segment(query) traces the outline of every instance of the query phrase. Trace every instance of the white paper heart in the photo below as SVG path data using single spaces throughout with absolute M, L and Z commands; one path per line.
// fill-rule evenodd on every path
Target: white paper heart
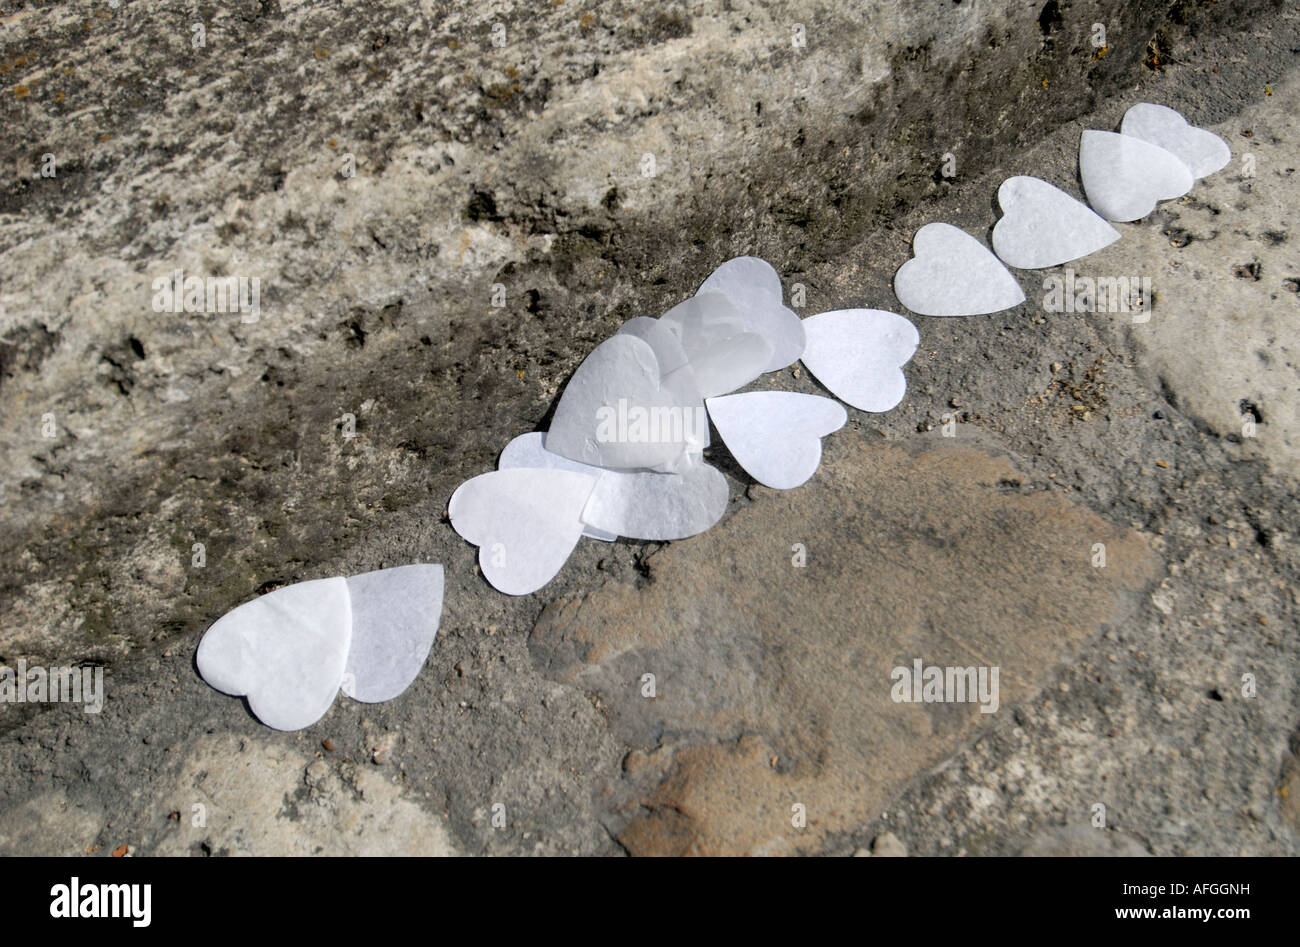
M 664 541 L 680 539 L 705 531 L 717 522 L 725 512 L 729 498 L 729 486 L 721 472 L 700 460 L 681 473 L 635 472 L 608 472 L 600 478 L 582 514 L 583 521 L 590 526 L 623 536 L 643 540 Z
M 775 371 L 786 367 L 800 358 L 804 347 L 804 331 L 801 319 L 783 303 L 783 289 L 779 275 L 771 265 L 759 257 L 745 256 L 731 259 L 717 268 L 701 285 L 696 295 L 715 291 L 723 294 L 739 311 L 748 331 L 761 335 L 771 344 L 773 352 L 763 371 Z
M 658 472 L 610 470 L 579 464 L 545 450 L 543 434 L 531 433 L 514 438 L 503 452 L 499 464 L 502 469 L 554 467 L 588 473 L 598 480 L 584 513 L 584 535 L 608 541 L 616 540 L 621 534 L 613 530 L 602 530 L 590 522 L 625 525 L 639 532 L 625 534 L 639 539 L 678 539 L 703 531 L 720 517 L 729 498 L 725 480 L 720 473 L 700 471 L 701 462 L 696 461 L 677 479 L 661 479 L 673 475 Z M 643 525 L 649 520 L 655 521 L 653 526 Z M 639 535 L 647 531 L 654 535 Z
M 469 542 L 480 547 L 479 565 L 487 580 L 500 591 L 513 595 L 529 594 L 547 584 L 561 569 L 583 532 L 582 512 L 597 482 L 593 477 L 565 469 L 504 469 L 474 477 L 459 486 L 449 501 L 449 516 L 454 530 Z
M 807 394 L 776 391 L 758 391 L 719 397 L 707 400 L 707 407 L 719 434 L 738 463 L 759 483 L 775 489 L 789 489 L 802 485 L 814 474 L 820 463 L 822 452 L 821 438 L 841 428 L 847 422 L 847 414 L 842 405 L 831 399 Z
M 250 709 L 264 724 L 279 730 L 297 730 L 311 725 L 326 713 L 340 689 L 350 648 L 352 624 L 348 582 L 341 577 L 307 581 L 280 588 L 235 608 L 216 621 L 203 636 L 196 654 L 197 667 L 204 680 L 222 693 L 247 697 Z
M 821 313 L 805 318 L 807 344 L 802 360 L 810 372 L 837 397 L 858 409 L 877 413 L 890 410 L 901 401 L 906 391 L 906 379 L 901 367 L 911 359 L 919 343 L 919 333 L 910 321 L 896 313 L 872 309 L 848 309 Z
M 1174 154 L 1188 167 L 1194 178 L 1204 177 L 1221 169 L 1231 160 L 1231 149 L 1222 138 L 1209 131 L 1190 124 L 1178 111 L 1164 106 L 1148 103 L 1141 103 L 1130 108 L 1125 114 L 1121 124 L 1121 134 L 1146 141 Z
M 649 344 L 654 352 L 662 376 L 666 376 L 689 366 L 689 360 L 676 333 L 659 319 L 648 317 L 636 317 L 626 322 L 619 328 L 618 333 L 634 335 Z
M 413 564 L 360 574 L 346 579 L 350 601 L 352 629 L 351 642 L 341 686 L 343 692 L 355 700 L 372 703 L 386 701 L 397 697 L 413 682 L 423 666 L 436 635 L 443 607 L 444 569 L 439 564 Z
M 894 278 L 895 294 L 905 307 L 920 314 L 935 316 L 963 316 L 996 312 L 1017 306 L 1026 299 L 1016 280 L 991 251 L 970 234 L 946 223 L 931 223 L 919 229 L 913 239 L 914 257 L 901 266 Z
M 700 394 L 706 398 L 732 391 L 752 381 L 765 371 L 772 358 L 773 345 L 760 334 L 749 331 L 739 310 L 720 292 L 699 293 L 660 316 L 660 321 L 675 333 L 687 356 Z
M 568 459 L 545 449 L 544 434 L 540 432 L 533 432 L 516 437 L 507 444 L 498 461 L 498 469 L 562 469 L 584 474 L 598 479 L 605 471 L 601 468 Z M 583 532 L 584 536 L 608 542 L 618 540 L 617 536 L 587 526 Z
M 617 334 L 601 343 L 581 364 L 565 389 L 546 437 L 546 449 L 575 461 L 605 468 L 673 469 L 683 464 L 685 455 L 699 453 L 708 443 L 708 428 L 700 393 L 689 374 L 679 371 L 663 377 L 651 345 L 632 334 Z
M 1164 149 L 1134 136 L 1086 129 L 1081 135 L 1079 157 L 1080 174 L 1084 190 L 1090 204 L 1105 219 L 1118 222 L 1138 220 L 1150 214 L 1158 201 L 1174 199 L 1188 192 L 1195 183 L 1191 171 L 1179 158 Z
M 1119 232 L 1085 205 L 1049 183 L 1035 177 L 1015 176 L 1005 180 L 999 188 L 998 199 L 1004 215 L 993 228 L 992 241 L 995 252 L 1008 265 L 1023 269 L 1034 269 L 1051 267 L 1075 260 L 1101 249 L 1120 238 Z

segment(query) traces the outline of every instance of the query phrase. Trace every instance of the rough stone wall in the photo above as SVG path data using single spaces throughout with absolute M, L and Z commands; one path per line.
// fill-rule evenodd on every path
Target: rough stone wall
M 1287 251 L 1296 201 L 1296 11 L 1281 3 L 624 4 L 89 3 L 4 5 L 0 223 L 0 661 L 105 662 L 109 697 L 98 716 L 70 707 L 0 707 L 0 851 L 287 852 L 823 852 L 1012 852 L 1297 853 L 1295 447 L 1297 272 Z M 442 516 L 452 488 L 491 465 L 509 437 L 542 426 L 569 372 L 624 319 L 667 310 L 726 257 L 756 252 L 806 289 L 806 313 L 849 306 L 897 307 L 889 286 L 915 228 L 938 218 L 986 234 L 1002 177 L 1034 172 L 1078 194 L 1074 159 L 1080 128 L 1113 128 L 1132 102 L 1163 101 L 1230 140 L 1235 163 L 1141 223 L 1086 266 L 1099 273 L 1152 273 L 1157 297 L 1150 326 L 1044 313 L 1032 274 L 1025 307 L 982 319 L 922 319 L 905 402 L 888 415 L 853 414 L 812 485 L 785 496 L 755 488 L 720 450 L 734 507 L 709 535 L 678 544 L 583 543 L 551 587 L 520 600 L 493 593 Z M 196 677 L 191 656 L 202 630 L 230 607 L 282 583 L 423 560 L 448 566 L 447 613 L 427 667 L 400 700 L 367 708 L 342 699 L 316 727 L 273 734 Z M 1015 676 L 992 721 L 968 707 L 906 713 L 888 699 L 888 668 L 919 656 L 965 661 L 971 650 Z M 173 271 L 262 278 L 260 319 L 153 312 L 151 282 Z M 1073 828 L 1101 800 L 1113 829 L 1099 837 Z M 636 683 L 646 669 L 659 675 L 663 698 L 643 704 Z M 815 392 L 807 376 L 785 371 L 761 384 Z M 802 585 L 788 571 L 793 542 L 810 550 Z M 1258 411 L 1259 437 L 1238 437 L 1236 411 Z M 790 802 L 809 804 L 809 831 L 790 829 Z M 1105 571 L 1086 564 L 1101 539 L 1116 553 Z M 512 814 L 508 832 L 487 821 L 497 801 Z M 1258 698 L 1239 699 L 1243 672 L 1259 677 Z M 940 437 L 942 415 L 958 420 L 955 443 Z M 209 806 L 207 826 L 189 823 L 192 804 Z

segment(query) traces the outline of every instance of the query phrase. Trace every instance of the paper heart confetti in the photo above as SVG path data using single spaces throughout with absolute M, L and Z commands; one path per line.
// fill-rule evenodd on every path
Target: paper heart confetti
M 542 587 L 560 571 L 583 533 L 582 512 L 596 485 L 597 478 L 569 470 L 518 468 L 500 470 L 475 477 L 460 485 L 449 500 L 449 515 L 453 529 L 467 541 L 480 547 L 479 564 L 484 576 L 496 589 L 511 595 L 526 595 Z
M 415 679 L 424 664 L 439 627 L 444 595 L 444 569 L 438 564 L 413 564 L 405 566 L 374 571 L 347 578 L 351 617 L 351 641 L 341 688 L 347 696 L 362 702 L 375 703 L 390 700 L 403 693 Z
M 1023 269 L 1035 269 L 1055 266 L 1078 259 L 1099 250 L 1120 238 L 1120 233 L 1105 220 L 1083 204 L 1049 183 L 1035 177 L 1015 176 L 1005 180 L 999 188 L 998 199 L 1004 215 L 996 224 L 992 236 L 993 249 L 1007 265 Z
M 1162 148 L 1134 136 L 1086 129 L 1081 135 L 1079 157 L 1080 174 L 1084 190 L 1090 204 L 1104 219 L 1120 222 L 1137 220 L 1150 214 L 1158 201 L 1174 199 L 1190 191 L 1194 181 L 1191 171 L 1178 157 Z
M 649 471 L 608 470 L 571 461 L 545 450 L 543 434 L 533 433 L 514 438 L 502 453 L 499 468 L 557 468 L 573 470 L 596 478 L 597 484 L 583 512 L 584 536 L 607 541 L 617 540 L 620 534 L 638 539 L 679 539 L 702 532 L 718 520 L 726 506 L 725 478 L 695 468 L 703 465 L 697 461 L 680 476 Z M 604 530 L 593 522 L 636 531 L 622 534 L 615 529 Z M 658 519 L 649 525 L 650 517 Z
M 298 730 L 322 718 L 335 699 L 344 676 L 352 635 L 352 619 L 347 581 L 341 577 L 308 581 L 280 588 L 243 604 L 224 615 L 208 629 L 198 647 L 196 662 L 202 677 L 215 689 L 233 696 L 245 696 L 253 713 L 265 724 L 278 730 Z
M 802 485 L 814 474 L 821 461 L 823 437 L 843 427 L 847 420 L 847 412 L 838 402 L 820 396 L 791 392 L 761 391 L 724 396 L 707 400 L 708 409 L 720 436 L 739 464 L 759 483 L 775 489 L 789 489 Z
M 569 470 L 597 478 L 606 472 L 599 468 L 568 459 L 545 449 L 544 442 L 545 435 L 539 431 L 516 437 L 506 445 L 498 461 L 498 469 L 528 468 L 537 469 L 551 468 Z M 584 536 L 604 541 L 618 540 L 617 534 L 612 534 L 587 526 L 583 532 Z
M 658 363 L 661 375 L 666 376 L 684 369 L 689 370 L 689 361 L 677 333 L 661 320 L 649 317 L 636 317 L 623 324 L 617 332 L 621 334 L 630 334 L 642 339 L 651 347 Z
M 581 364 L 562 394 L 546 438 L 546 449 L 575 461 L 607 468 L 645 468 L 670 470 L 682 464 L 686 454 L 698 454 L 709 442 L 700 393 L 689 374 L 679 371 L 663 376 L 651 345 L 632 334 L 617 334 L 601 343 Z
M 636 472 L 608 472 L 600 477 L 582 513 L 582 519 L 588 526 L 633 539 L 660 541 L 683 539 L 709 529 L 722 517 L 729 501 L 729 488 L 725 477 L 716 469 L 702 461 L 697 461 L 680 473 Z
M 699 293 L 660 316 L 660 321 L 677 336 L 688 359 L 700 394 L 705 398 L 732 391 L 749 383 L 765 371 L 772 358 L 773 348 L 771 343 L 761 335 L 748 329 L 739 310 L 720 292 Z
M 879 412 L 891 410 L 902 400 L 906 390 L 906 379 L 901 367 L 909 361 L 919 344 L 919 333 L 911 322 L 898 314 L 875 309 L 851 309 L 821 313 L 805 318 L 807 344 L 802 360 L 810 372 L 837 397 L 861 410 Z
M 918 230 L 913 241 L 914 257 L 901 266 L 894 278 L 895 295 L 905 307 L 920 314 L 935 316 L 965 316 L 996 312 L 1017 306 L 1026 299 L 1017 281 L 991 251 L 970 234 L 946 223 L 930 223 Z
M 805 484 L 821 463 L 823 439 L 846 424 L 846 409 L 829 398 L 789 391 L 728 393 L 799 359 L 831 393 L 861 410 L 879 412 L 896 407 L 906 392 L 905 366 L 920 343 L 916 327 L 900 314 L 861 308 L 824 312 L 801 320 L 784 303 L 780 277 L 766 261 L 740 256 L 720 265 L 690 298 L 658 318 L 632 318 L 587 357 L 564 390 L 549 431 L 518 436 L 503 449 L 497 471 L 467 479 L 451 496 L 447 510 L 455 532 L 479 547 L 478 563 L 487 581 L 504 593 L 523 596 L 542 587 L 558 573 L 581 537 L 673 541 L 700 533 L 720 521 L 731 499 L 726 477 L 702 459 L 710 438 L 706 408 L 733 457 L 756 481 L 780 490 Z M 895 273 L 894 288 L 901 304 L 923 315 L 956 316 L 996 312 L 1024 303 L 1024 292 L 1000 260 L 1027 270 L 1060 265 L 1110 245 L 1120 234 L 1105 221 L 1136 220 L 1231 160 L 1226 142 L 1163 106 L 1140 104 L 1126 112 L 1121 134 L 1086 130 L 1080 140 L 1080 176 L 1093 212 L 1056 187 L 1035 177 L 1011 176 L 998 189 L 1003 214 L 991 236 L 997 256 L 971 235 L 946 223 L 927 224 L 914 235 L 914 255 Z M 311 581 L 282 588 L 233 609 L 207 629 L 196 661 L 203 677 L 219 691 L 246 696 L 253 712 L 267 725 L 288 731 L 310 725 L 326 712 L 340 689 L 360 701 L 383 701 L 400 694 L 417 676 L 437 635 L 445 579 L 441 565 L 414 565 L 355 576 Z M 669 416 L 667 434 L 649 424 L 654 414 Z
M 250 709 L 263 723 L 280 730 L 299 730 L 321 719 L 341 690 L 354 699 L 370 703 L 390 700 L 401 694 L 419 674 L 435 637 L 441 617 L 444 580 L 442 565 L 416 564 L 357 575 L 308 581 L 280 588 L 237 607 L 213 623 L 201 640 L 195 659 L 201 675 L 213 688 L 230 695 L 247 697 Z
M 1194 178 L 1204 177 L 1221 169 L 1231 160 L 1231 149 L 1222 138 L 1207 130 L 1192 125 L 1176 110 L 1156 104 L 1142 103 L 1130 108 L 1125 114 L 1121 124 L 1121 133 L 1153 144 L 1173 154 L 1186 165 Z
M 769 342 L 773 351 L 763 371 L 769 372 L 782 369 L 799 359 L 803 351 L 805 339 L 802 320 L 783 303 L 783 290 L 779 274 L 769 263 L 757 257 L 745 256 L 731 259 L 717 268 L 700 287 L 696 295 L 714 292 L 723 294 L 739 311 L 747 330 L 761 336 Z
M 769 265 L 755 258 L 737 258 L 714 273 L 711 284 L 658 319 L 631 318 L 586 358 L 563 391 L 549 430 L 516 437 L 503 449 L 497 472 L 470 479 L 459 487 L 448 504 L 452 525 L 462 536 L 480 547 L 479 562 L 484 575 L 497 589 L 518 595 L 533 591 L 554 577 L 582 535 L 609 541 L 622 537 L 664 541 L 684 538 L 708 529 L 724 515 L 730 494 L 725 476 L 701 460 L 709 439 L 703 397 L 721 395 L 755 379 L 773 363 L 775 343 L 784 349 L 782 367 L 804 350 L 803 322 L 782 304 L 781 282 Z

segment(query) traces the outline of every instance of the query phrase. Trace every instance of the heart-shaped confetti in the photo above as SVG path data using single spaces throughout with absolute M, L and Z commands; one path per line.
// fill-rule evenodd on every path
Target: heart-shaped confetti
M 708 443 L 708 430 L 701 394 L 690 375 L 678 371 L 663 377 L 651 345 L 632 334 L 617 334 L 601 343 L 582 363 L 564 391 L 546 437 L 546 449 L 575 461 L 606 468 L 645 468 L 670 470 L 681 464 L 686 454 L 698 454 Z
M 662 376 L 667 376 L 684 369 L 689 371 L 689 360 L 677 333 L 661 320 L 649 317 L 636 317 L 626 322 L 619 328 L 618 333 L 634 335 L 647 343 L 653 350 Z
M 905 366 L 919 345 L 919 334 L 908 318 L 880 309 L 827 311 L 801 320 L 785 305 L 780 277 L 767 262 L 740 256 L 719 266 L 693 296 L 658 318 L 632 318 L 588 356 L 566 386 L 548 433 L 528 433 L 506 444 L 497 471 L 466 480 L 452 495 L 448 509 L 453 529 L 479 548 L 478 564 L 489 582 L 504 593 L 523 596 L 540 588 L 557 575 L 582 535 L 600 539 L 680 540 L 708 529 L 724 516 L 730 499 L 727 479 L 701 457 L 710 437 L 705 405 L 730 453 L 757 482 L 789 490 L 812 478 L 821 461 L 823 439 L 846 424 L 847 411 L 828 397 L 781 391 L 728 393 L 799 359 L 831 393 L 861 410 L 880 412 L 896 407 L 906 392 Z M 1038 177 L 1014 176 L 1003 182 L 998 195 L 1003 214 L 991 237 L 997 256 L 970 234 L 945 223 L 926 224 L 913 237 L 914 255 L 895 274 L 894 287 L 901 304 L 922 315 L 959 316 L 1002 311 L 1025 302 L 1024 292 L 1000 260 L 1026 270 L 1059 265 L 1097 251 L 1120 237 L 1107 221 L 1136 220 L 1231 160 L 1226 142 L 1163 106 L 1141 104 L 1127 111 L 1120 134 L 1085 130 L 1080 141 L 1080 175 L 1092 210 Z M 445 586 L 441 565 L 412 565 L 354 576 L 310 581 L 277 590 L 236 608 L 213 624 L 198 647 L 198 670 L 218 691 L 247 696 L 252 712 L 273 728 L 289 730 L 311 725 L 326 712 L 339 689 L 361 701 L 392 700 L 419 674 L 437 632 Z
M 914 257 L 901 266 L 894 278 L 895 293 L 902 304 L 911 311 L 930 316 L 963 316 L 990 313 L 1012 308 L 1024 302 L 1025 296 L 1016 280 L 992 252 L 970 234 L 946 223 L 931 223 L 918 230 L 913 241 Z
M 1086 129 L 1081 135 L 1079 157 L 1080 177 L 1090 205 L 1106 220 L 1121 222 L 1138 220 L 1150 214 L 1158 201 L 1175 199 L 1190 190 L 1194 182 L 1192 172 L 1178 157 L 1162 148 L 1134 136 Z
M 438 564 L 414 564 L 374 571 L 346 578 L 352 621 L 351 642 L 341 688 L 346 695 L 360 701 L 372 703 L 392 700 L 408 688 L 423 666 L 436 635 L 443 607 L 444 569 Z
M 1125 114 L 1121 124 L 1121 133 L 1153 144 L 1173 154 L 1186 165 L 1194 178 L 1204 177 L 1221 169 L 1231 160 L 1231 149 L 1222 138 L 1207 130 L 1192 125 L 1177 111 L 1157 104 L 1141 103 L 1130 108 Z
M 764 372 L 772 358 L 773 346 L 763 336 L 748 329 L 738 309 L 721 293 L 700 293 L 685 301 L 660 317 L 660 321 L 674 332 L 687 356 L 700 394 L 705 398 L 733 391 L 751 382 Z
M 998 199 L 1004 215 L 993 228 L 992 241 L 995 252 L 1008 265 L 1023 269 L 1034 269 L 1051 267 L 1075 260 L 1099 250 L 1120 238 L 1120 233 L 1105 220 L 1083 204 L 1049 183 L 1035 177 L 1017 176 L 1006 179 L 999 188 Z
M 909 320 L 893 312 L 871 309 L 852 309 L 825 312 L 808 317 L 805 321 L 808 343 L 802 359 L 804 366 L 835 396 L 861 410 L 879 413 L 890 410 L 902 400 L 906 390 L 906 379 L 901 367 L 909 361 L 919 344 L 919 333 Z
M 235 608 L 216 621 L 205 634 L 197 650 L 196 661 L 200 674 L 214 689 L 233 696 L 245 696 L 253 713 L 266 725 L 279 730 L 298 730 L 320 720 L 334 701 L 343 679 L 352 637 L 352 616 L 347 582 L 342 576 L 303 582 L 278 589 Z
M 469 479 L 454 491 L 448 506 L 452 528 L 467 541 L 480 547 L 479 564 L 484 575 L 496 589 L 511 595 L 526 595 L 542 587 L 559 572 L 583 533 L 582 512 L 597 482 L 596 478 L 569 470 L 515 468 L 495 471 Z
M 600 468 L 568 459 L 545 449 L 545 435 L 539 431 L 516 437 L 507 444 L 498 461 L 498 469 L 528 468 L 535 469 L 562 469 L 584 474 L 598 479 L 606 472 Z M 584 536 L 603 541 L 617 541 L 617 535 L 586 527 L 583 532 Z
M 757 391 L 708 399 L 707 406 L 719 434 L 738 463 L 759 483 L 775 489 L 789 489 L 802 485 L 814 474 L 821 461 L 822 438 L 842 427 L 847 422 L 847 412 L 838 402 L 819 396 L 793 392 Z
M 609 472 L 600 478 L 582 513 L 582 519 L 588 526 L 633 539 L 660 541 L 683 539 L 707 530 L 717 522 L 725 512 L 729 498 L 729 488 L 725 477 L 716 469 L 702 461 L 697 461 L 680 473 L 636 472 Z
M 294 731 L 313 724 L 327 711 L 340 689 L 355 700 L 373 703 L 390 700 L 401 694 L 419 674 L 436 635 L 442 611 L 444 576 L 441 564 L 416 564 L 357 575 L 307 581 L 276 590 L 235 608 L 210 626 L 199 645 L 196 662 L 203 678 L 218 691 L 247 698 L 252 712 L 269 727 Z
M 786 367 L 800 358 L 804 347 L 804 331 L 801 319 L 783 303 L 783 290 L 779 274 L 769 263 L 757 257 L 745 256 L 731 259 L 717 268 L 700 287 L 696 295 L 714 292 L 723 294 L 739 312 L 747 330 L 763 337 L 772 347 L 772 354 L 764 368 L 765 372 L 775 371 Z

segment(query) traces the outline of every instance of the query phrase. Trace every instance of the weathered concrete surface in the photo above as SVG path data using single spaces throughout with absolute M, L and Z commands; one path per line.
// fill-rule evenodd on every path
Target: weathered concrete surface
M 73 3 L 24 8 L 7 21 L 5 57 L 15 85 L 0 99 L 13 178 L 3 206 L 5 382 L 4 469 L 5 652 L 109 659 L 192 631 L 264 583 L 336 572 L 384 514 L 442 501 L 465 476 L 486 466 L 509 437 L 534 427 L 578 360 L 628 316 L 662 312 L 741 248 L 769 257 L 791 279 L 817 259 L 830 259 L 910 205 L 947 187 L 935 169 L 947 151 L 970 176 L 1142 75 L 1150 36 L 1212 33 L 1225 11 L 1191 4 L 1080 3 L 1039 23 L 1040 7 L 1016 3 L 920 6 L 897 0 L 859 12 L 809 5 L 651 10 L 615 3 L 537 10 L 498 3 L 459 9 L 246 2 L 211 14 L 198 50 L 186 11 Z M 194 275 L 256 275 L 264 281 L 260 321 L 154 313 L 150 283 L 178 267 Z M 1224 81 L 1205 109 L 1225 114 L 1241 106 L 1244 90 Z M 1089 31 L 1100 20 L 1112 45 L 1095 59 Z M 190 569 L 192 544 L 206 544 L 206 572 Z M 341 439 L 343 414 L 355 414 L 360 438 Z M 41 155 L 54 154 L 59 176 L 40 178 Z M 507 307 L 490 306 L 495 283 L 506 287 Z M 495 22 L 506 26 L 506 46 L 491 45 Z M 357 175 L 342 178 L 344 155 L 355 156 Z M 806 47 L 792 46 L 795 25 L 805 25 Z
M 1082 848 L 1069 830 L 1106 805 L 1106 851 L 1297 854 L 1293 736 L 1297 732 L 1295 499 L 1286 359 L 1259 365 L 1178 344 L 1167 300 L 1187 298 L 1186 273 L 1262 262 L 1233 308 L 1271 321 L 1270 352 L 1295 345 L 1283 270 L 1290 223 L 1281 171 L 1298 163 L 1293 133 L 1273 109 L 1294 111 L 1297 14 L 1272 3 L 877 4 L 870 15 L 813 5 L 683 7 L 653 13 L 614 3 L 445 8 L 259 3 L 211 14 L 204 49 L 190 48 L 189 11 L 72 2 L 6 13 L 0 56 L 7 182 L 0 200 L 0 523 L 0 661 L 106 662 L 109 699 L 98 716 L 70 707 L 0 706 L 0 851 L 367 852 L 576 853 L 687 849 L 852 853 L 891 833 L 914 855 Z M 763 495 L 718 451 L 738 499 L 713 533 L 673 546 L 583 543 L 555 584 L 523 600 L 492 593 L 441 516 L 453 487 L 489 466 L 508 438 L 540 425 L 569 371 L 617 323 L 679 302 L 723 258 L 753 251 L 807 289 L 807 312 L 856 305 L 896 307 L 889 285 L 915 227 L 938 218 L 987 234 L 1003 176 L 1034 172 L 1077 193 L 1074 152 L 1081 127 L 1113 128 L 1129 103 L 1163 101 L 1230 137 L 1235 169 L 1134 226 L 1092 273 L 1159 273 L 1152 324 L 1041 311 L 1038 274 L 1020 274 L 1030 300 L 1017 311 L 969 320 L 922 319 L 907 400 L 887 416 L 862 416 L 828 441 L 828 463 L 808 490 L 834 489 L 844 507 L 796 514 L 811 498 Z M 448 566 L 447 613 L 430 661 L 409 692 L 385 706 L 340 701 L 302 734 L 273 734 L 197 678 L 191 660 L 199 633 L 228 608 L 276 584 L 421 560 Z M 849 633 L 849 603 L 877 603 L 898 622 L 861 647 L 921 649 L 916 616 L 956 623 L 962 582 L 976 582 L 970 619 L 986 650 L 1020 672 L 993 719 L 903 711 L 830 658 Z M 262 318 L 153 313 L 149 283 L 174 269 L 263 277 Z M 632 601 L 704 616 L 764 593 L 795 541 L 811 549 L 808 589 L 786 588 L 739 638 L 716 642 L 706 623 L 659 629 L 617 618 Z M 591 617 L 593 641 L 631 640 L 666 680 L 696 681 L 647 707 L 615 651 L 589 665 L 552 644 L 563 602 Z M 1083 534 L 1103 529 L 1122 547 L 1145 548 L 1156 561 L 1130 575 L 1066 568 Z M 852 525 L 906 540 L 879 576 L 819 551 Z M 986 543 L 947 558 L 907 532 L 907 496 L 936 498 L 913 514 L 943 536 L 942 513 L 977 525 Z M 1236 221 L 1213 241 L 1220 264 L 1169 244 L 1168 225 L 1207 235 L 1201 199 Z M 1221 404 L 1247 380 L 1262 417 L 1256 440 L 1236 438 Z M 980 457 L 966 473 L 917 467 L 950 413 L 957 440 L 934 447 Z M 714 576 L 675 606 L 656 576 L 694 562 Z M 1241 129 L 1265 129 L 1250 193 L 1240 191 Z M 1024 576 L 1037 557 L 1051 582 L 983 584 L 983 575 Z M 810 800 L 808 829 L 785 829 L 795 792 Z M 901 483 L 894 508 L 854 482 Z M 734 686 L 755 665 L 759 707 Z M 818 391 L 804 373 L 763 384 Z M 784 556 L 764 561 L 760 537 L 780 538 Z M 1020 485 L 986 485 L 992 469 L 1012 470 Z M 1104 56 L 1088 42 L 1096 21 L 1109 31 Z M 44 153 L 56 154 L 59 177 L 38 177 Z M 733 570 L 708 560 L 705 549 L 733 551 Z M 998 608 L 1028 621 L 982 625 Z M 342 414 L 356 414 L 358 437 L 341 437 Z M 506 47 L 491 46 L 492 23 L 506 25 Z M 807 647 L 783 660 L 767 642 Z M 950 151 L 957 178 L 938 173 Z
M 1123 832 L 1099 832 L 1089 823 L 1078 823 L 1044 831 L 1021 850 L 1020 855 L 1026 857 L 1145 857 L 1149 854 L 1139 841 Z
M 1300 208 L 1300 177 L 1294 144 L 1300 137 L 1300 120 L 1292 102 L 1274 93 L 1233 120 L 1213 127 L 1233 145 L 1234 159 L 1223 171 L 1199 182 L 1191 194 L 1158 209 L 1143 227 L 1124 228 L 1125 239 L 1088 258 L 1085 271 L 1116 275 L 1131 271 L 1136 262 L 1149 269 L 1132 275 L 1149 276 L 1156 299 L 1151 321 L 1131 326 L 1131 341 L 1152 387 L 1163 387 L 1178 406 L 1214 434 L 1239 445 L 1241 457 L 1261 456 L 1279 470 L 1294 472 L 1300 468 L 1300 282 L 1300 260 L 1293 237 Z M 1287 98 L 1294 96 L 1294 84 L 1284 88 Z
M 168 806 L 174 830 L 153 849 L 155 854 L 433 855 L 454 854 L 441 819 L 401 796 L 401 788 L 371 765 L 333 767 L 319 750 L 311 763 L 282 746 L 248 746 L 231 734 L 202 739 L 189 755 L 173 793 L 158 802 Z M 210 839 L 221 840 L 223 847 L 212 851 Z
M 886 804 L 897 786 L 943 759 L 989 718 L 972 704 L 902 704 L 891 699 L 891 670 L 920 658 L 926 665 L 1000 667 L 999 698 L 1010 706 L 1031 699 L 1074 647 L 1105 624 L 1124 622 L 1138 594 L 1156 577 L 1158 561 L 1138 534 L 1111 525 L 1041 484 L 1028 483 L 1012 465 L 934 433 L 931 446 L 913 453 L 852 431 L 831 440 L 816 481 L 789 493 L 750 487 L 751 506 L 696 542 L 675 544 L 647 560 L 647 574 L 635 583 L 612 582 L 575 600 L 549 604 L 530 637 L 530 651 L 547 675 L 599 697 L 615 735 L 633 748 L 623 766 L 638 798 L 618 839 L 633 854 L 772 854 L 820 850 L 829 834 L 848 832 Z M 806 828 L 792 828 L 791 805 L 802 803 L 810 814 Z M 1096 542 L 1107 547 L 1106 566 L 1090 565 Z M 641 677 L 655 674 L 655 698 L 644 699 Z

